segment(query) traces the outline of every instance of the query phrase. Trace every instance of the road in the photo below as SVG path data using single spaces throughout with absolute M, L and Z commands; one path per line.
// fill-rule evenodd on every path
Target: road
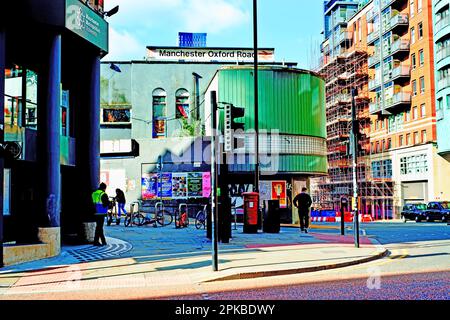
M 200 294 L 181 297 L 168 297 L 168 299 L 207 300 L 321 300 L 337 299 L 352 300 L 450 300 L 450 226 L 440 223 L 374 223 L 372 224 L 363 224 L 362 228 L 367 236 L 375 238 L 387 248 L 390 252 L 389 256 L 384 259 L 361 265 L 334 270 L 286 276 L 233 281 L 200 285 L 199 290 Z M 340 231 L 333 229 L 320 231 L 334 233 Z M 347 229 L 347 234 L 352 231 Z M 351 228 L 351 224 L 346 227 Z

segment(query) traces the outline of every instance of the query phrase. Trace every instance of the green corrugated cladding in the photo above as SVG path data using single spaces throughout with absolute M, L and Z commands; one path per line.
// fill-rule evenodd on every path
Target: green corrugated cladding
M 310 136 L 326 138 L 325 82 L 322 78 L 310 72 L 294 69 L 262 67 L 259 71 L 259 126 L 260 130 L 278 129 L 281 134 Z M 219 101 L 233 104 L 240 107 L 245 107 L 246 111 L 245 121 L 246 129 L 254 129 L 254 80 L 252 68 L 238 67 L 230 67 L 219 70 Z M 327 161 L 326 156 L 315 156 L 287 155 L 280 158 L 280 171 L 287 173 L 312 173 L 327 174 Z

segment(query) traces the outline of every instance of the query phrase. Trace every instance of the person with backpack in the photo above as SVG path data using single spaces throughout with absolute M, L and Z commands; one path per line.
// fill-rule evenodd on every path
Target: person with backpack
M 294 206 L 298 208 L 298 210 L 300 221 L 300 226 L 301 232 L 303 232 L 308 233 L 310 214 L 310 208 L 312 204 L 312 200 L 310 196 L 307 192 L 307 188 L 303 188 L 301 193 L 296 196 L 293 201 Z

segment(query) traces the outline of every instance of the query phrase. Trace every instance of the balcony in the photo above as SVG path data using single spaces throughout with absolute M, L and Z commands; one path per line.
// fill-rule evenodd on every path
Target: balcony
M 370 45 L 378 39 L 380 34 L 379 35 L 379 30 L 374 30 L 374 31 L 369 34 L 368 33 L 367 40 L 367 44 Z
M 444 89 L 450 87 L 450 77 L 445 77 L 447 78 L 443 78 L 439 80 L 438 81 L 438 89 L 439 91 Z
M 441 48 L 439 51 L 436 52 L 436 61 L 439 62 L 446 58 L 450 56 L 450 46 L 449 46 Z
M 395 2 L 397 0 L 381 0 L 382 10 L 383 10 Z
M 374 56 L 369 56 L 368 61 L 368 67 L 370 68 L 374 66 L 380 62 L 380 57 L 378 52 L 373 55 Z
M 392 70 L 392 74 L 391 79 L 394 80 L 404 78 L 410 78 L 411 74 L 411 70 L 410 66 L 406 65 L 400 65 Z
M 377 114 L 377 113 L 381 111 L 381 106 L 378 101 L 376 102 L 371 102 L 369 105 L 369 111 L 371 115 Z
M 435 34 L 439 33 L 441 30 L 450 25 L 450 16 L 447 16 L 436 22 L 435 27 Z
M 369 81 L 369 91 L 373 91 L 379 87 L 381 86 L 381 80 L 377 78 L 378 79 L 373 79 Z
M 385 109 L 393 109 L 400 106 L 407 105 L 411 105 L 411 100 L 412 96 L 411 93 L 402 92 L 398 92 L 400 93 L 395 94 L 391 97 L 386 99 L 385 101 L 386 105 L 385 104 Z
M 402 39 L 398 39 L 400 40 L 395 41 L 390 48 L 390 49 L 386 57 L 390 55 L 396 55 L 397 53 L 404 52 L 408 53 L 410 50 L 410 44 L 409 40 Z
M 408 28 L 409 24 L 409 18 L 408 14 L 398 14 L 391 18 L 391 19 L 389 24 L 385 28 L 383 33 L 396 29 L 398 27 L 404 27 Z

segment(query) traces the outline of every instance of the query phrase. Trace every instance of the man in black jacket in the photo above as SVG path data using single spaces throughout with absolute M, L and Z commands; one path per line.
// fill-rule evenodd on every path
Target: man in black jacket
M 300 220 L 300 224 L 301 232 L 303 232 L 308 233 L 309 223 L 309 218 L 310 208 L 312 204 L 312 200 L 310 196 L 307 192 L 307 188 L 303 188 L 301 193 L 296 196 L 293 201 L 294 206 L 298 208 L 298 211 Z

